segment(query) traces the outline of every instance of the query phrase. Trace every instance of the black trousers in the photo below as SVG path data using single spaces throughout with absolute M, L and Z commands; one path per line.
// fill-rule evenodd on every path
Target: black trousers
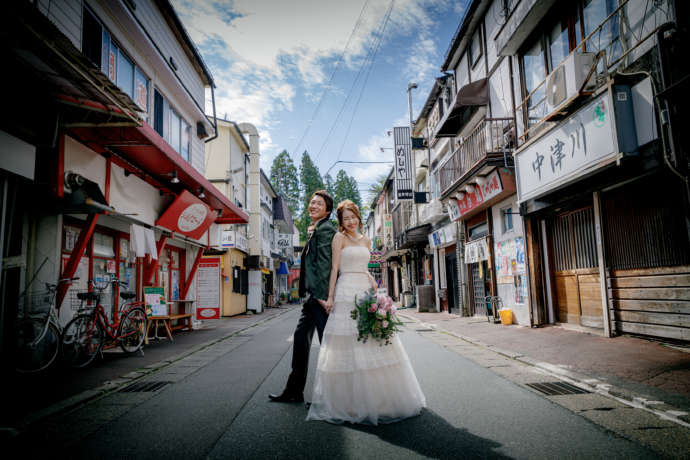
M 323 333 L 328 318 L 328 314 L 318 301 L 314 298 L 310 297 L 303 306 L 301 316 L 297 325 L 293 338 L 293 346 L 292 369 L 286 387 L 286 391 L 295 394 L 303 394 L 304 388 L 306 384 L 310 352 L 313 334 L 315 328 L 319 336 L 320 343 L 323 337 Z

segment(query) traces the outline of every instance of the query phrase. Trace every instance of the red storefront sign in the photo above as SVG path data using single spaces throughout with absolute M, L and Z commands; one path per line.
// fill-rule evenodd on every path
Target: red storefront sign
M 475 185 L 472 193 L 465 192 L 462 199 L 457 200 L 459 210 L 461 215 L 464 215 L 496 196 L 500 194 L 503 190 L 503 186 L 499 175 L 498 170 L 494 170 L 490 175 L 486 177 L 486 182 L 480 185 Z
M 203 202 L 185 189 L 166 210 L 156 222 L 157 225 L 167 228 L 174 232 L 182 234 L 194 239 L 199 239 L 215 220 L 217 216 L 217 212 L 212 210 Z

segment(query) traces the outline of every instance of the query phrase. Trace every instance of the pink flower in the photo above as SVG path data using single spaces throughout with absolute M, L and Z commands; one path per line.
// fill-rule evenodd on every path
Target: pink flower
M 387 328 L 389 324 L 387 320 L 386 322 L 385 319 L 382 323 L 383 328 Z
M 368 311 L 372 313 L 376 312 L 377 310 L 376 304 L 371 304 L 373 305 L 369 306 Z
M 384 294 L 379 294 L 377 297 L 377 302 L 380 304 L 385 304 L 387 296 L 383 295 Z
M 382 317 L 385 317 L 386 315 L 386 311 L 382 308 L 380 308 L 377 312 L 378 315 Z
M 393 305 L 392 307 L 391 305 L 391 310 L 389 310 L 393 313 L 395 313 L 397 311 L 397 307 Z
M 392 305 L 393 303 L 392 298 L 390 297 L 386 297 L 385 301 L 386 305 Z

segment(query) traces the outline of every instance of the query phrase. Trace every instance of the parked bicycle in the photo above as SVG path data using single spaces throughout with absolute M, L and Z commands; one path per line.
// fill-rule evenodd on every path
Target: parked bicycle
M 90 280 L 90 284 L 94 289 L 90 292 L 77 293 L 77 297 L 80 301 L 77 316 L 71 320 L 65 328 L 62 337 L 62 346 L 63 356 L 68 364 L 74 367 L 84 367 L 91 363 L 101 351 L 107 338 L 118 343 L 123 351 L 128 354 L 133 354 L 142 349 L 145 337 L 147 316 L 144 307 L 144 303 L 133 301 L 137 294 L 129 292 L 121 292 L 120 297 L 124 300 L 118 309 L 119 319 L 111 322 L 100 302 L 102 295 L 108 284 L 126 286 L 126 283 L 116 279 L 112 279 L 105 283 L 98 284 Z
M 63 283 L 69 283 L 80 278 L 65 278 L 58 280 L 58 284 L 45 283 L 46 291 L 34 292 L 25 292 L 20 297 L 18 310 L 22 312 L 22 316 L 15 329 L 16 336 L 15 347 L 13 354 L 14 366 L 17 371 L 23 373 L 35 373 L 48 369 L 55 360 L 59 352 L 60 344 L 61 328 L 57 317 L 56 300 L 58 286 Z

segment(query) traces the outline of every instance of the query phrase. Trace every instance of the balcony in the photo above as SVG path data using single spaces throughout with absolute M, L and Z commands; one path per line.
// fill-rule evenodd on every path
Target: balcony
M 439 173 L 440 185 L 442 198 L 446 197 L 455 187 L 468 179 L 486 164 L 496 164 L 513 163 L 511 154 L 515 141 L 513 118 L 487 118 L 480 122 L 477 126 L 449 157 L 440 168 Z

